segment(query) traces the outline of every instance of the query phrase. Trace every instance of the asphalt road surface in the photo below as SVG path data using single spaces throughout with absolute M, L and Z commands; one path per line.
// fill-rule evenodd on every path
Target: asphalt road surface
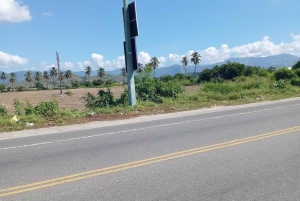
M 0 200 L 59 200 L 63 201 L 72 200 L 120 200 L 124 201 L 129 200 L 238 200 L 273 200 L 296 201 L 300 199 L 300 98 L 290 100 L 224 109 L 196 113 L 191 112 L 184 115 L 152 116 L 146 121 L 126 120 L 125 123 L 119 122 L 111 125 L 80 129 L 49 134 L 45 130 L 37 136 L 26 135 L 27 130 L 16 134 L 5 134 L 5 139 L 0 139 Z

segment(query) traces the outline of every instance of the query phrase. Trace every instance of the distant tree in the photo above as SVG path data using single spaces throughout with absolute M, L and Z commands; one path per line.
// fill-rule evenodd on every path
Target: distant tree
M 48 80 L 49 78 L 48 71 L 44 71 L 43 76 L 43 77 L 46 81 L 47 85 L 47 90 L 48 88 Z
M 144 65 L 140 63 L 138 63 L 138 69 L 135 71 L 139 74 L 141 74 L 144 70 Z
M 25 76 L 25 80 L 30 83 L 30 89 L 31 87 L 31 82 L 33 78 L 32 77 L 32 73 L 29 71 L 27 71 L 24 76 Z
M 201 71 L 199 75 L 199 82 L 209 82 L 213 77 L 213 70 L 211 69 L 205 69 Z
M 147 63 L 144 68 L 144 70 L 147 74 L 149 77 L 150 75 L 153 71 L 153 68 L 151 63 Z
M 193 52 L 191 56 L 192 57 L 190 61 L 191 61 L 191 64 L 192 62 L 195 66 L 194 73 L 194 77 L 196 72 L 196 67 L 200 62 L 201 61 L 200 57 L 201 57 L 200 53 L 197 52 Z
M 102 81 L 104 76 L 105 76 L 105 72 L 104 68 L 100 67 L 97 71 L 97 75 L 99 76 Z
M 53 79 L 53 80 L 54 90 L 55 88 L 55 77 L 56 77 L 58 73 L 57 74 L 57 69 L 55 67 L 51 67 L 53 68 L 50 68 L 50 75 Z
M 300 61 L 299 61 L 294 65 L 292 67 L 293 70 L 298 69 L 300 68 Z
M 185 77 L 186 75 L 186 66 L 187 66 L 189 62 L 188 57 L 184 56 L 182 59 L 181 63 L 183 64 L 185 71 Z
M 16 78 L 16 74 L 14 73 L 10 73 L 10 79 L 9 80 L 11 84 L 12 82 L 12 91 L 14 91 L 14 83 L 18 80 Z
M 42 76 L 41 72 L 37 71 L 36 73 L 35 71 L 34 78 L 36 82 L 40 82 L 42 78 Z
M 1 79 L 3 80 L 3 84 L 4 86 L 4 82 L 7 78 L 7 75 L 3 72 L 1 74 Z
M 64 75 L 64 76 L 67 80 L 67 84 L 68 86 L 68 81 L 71 77 L 72 79 L 73 74 L 71 70 L 67 70 Z
M 122 85 L 124 85 L 126 73 L 126 69 L 124 66 L 121 70 L 121 74 L 123 77 L 123 81 Z
M 151 58 L 150 62 L 154 71 L 153 76 L 154 78 L 155 74 L 155 71 L 158 66 L 160 62 L 158 61 L 157 57 L 152 57 L 154 58 Z
M 268 68 L 268 72 L 272 73 L 272 72 L 276 71 L 276 67 L 271 66 Z
M 88 82 L 89 82 L 89 78 L 91 74 L 92 70 L 93 69 L 89 66 L 88 66 L 85 68 L 85 72 L 88 78 Z

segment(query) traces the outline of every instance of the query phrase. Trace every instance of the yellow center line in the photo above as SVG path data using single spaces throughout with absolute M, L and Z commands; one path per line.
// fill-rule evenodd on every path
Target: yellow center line
M 300 126 L 296 126 L 298 127 L 294 127 L 282 130 L 254 136 L 240 139 L 221 143 L 207 146 L 188 150 L 178 152 L 141 160 L 109 167 L 99 169 L 80 173 L 62 177 L 57 178 L 29 184 L 3 189 L 0 190 L 0 197 L 17 194 L 44 188 L 53 186 L 85 179 L 98 176 L 130 169 L 148 165 L 174 159 L 206 152 L 219 149 L 233 146 L 250 142 L 272 137 L 289 133 L 300 130 Z

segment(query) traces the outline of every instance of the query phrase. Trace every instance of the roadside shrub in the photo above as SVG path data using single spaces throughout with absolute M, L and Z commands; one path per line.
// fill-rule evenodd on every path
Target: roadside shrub
M 1 105 L 0 106 L 0 116 L 6 116 L 7 115 L 7 111 L 5 107 Z
M 35 109 L 32 104 L 31 104 L 27 101 L 25 108 L 24 107 L 25 113 L 26 115 L 30 115 L 35 114 Z
M 68 91 L 64 93 L 67 94 L 65 95 L 71 96 L 74 94 L 70 91 Z
M 183 92 L 183 90 L 182 85 L 177 82 L 173 81 L 169 81 L 167 82 L 157 82 L 155 86 L 157 95 L 161 97 L 175 99 L 177 98 L 179 94 Z
M 149 78 L 145 76 L 146 77 L 142 77 L 142 81 L 138 84 L 136 84 L 136 91 L 138 99 L 142 100 L 143 101 L 148 101 L 157 102 L 158 100 L 158 96 L 156 93 L 155 83 L 154 79 Z
M 117 99 L 116 102 L 117 105 L 128 105 L 129 103 L 128 89 L 126 88 L 125 88 L 123 93 L 121 94 L 120 98 Z
M 84 98 L 86 102 L 86 107 L 91 109 L 94 108 L 112 107 L 116 105 L 116 103 L 114 100 L 113 94 L 108 87 L 107 91 L 101 90 L 100 89 L 98 93 L 99 97 L 96 98 L 94 95 L 88 92 Z
M 3 92 L 5 88 L 6 87 L 2 84 L 0 84 L 0 92 Z
M 23 104 L 16 98 L 15 97 L 14 102 L 15 114 L 17 115 L 21 115 L 25 114 Z
M 204 70 L 200 72 L 199 77 L 198 83 L 203 82 L 209 82 L 213 77 L 213 73 L 212 69 L 204 69 Z
M 294 69 L 295 74 L 300 78 L 300 68 L 299 68 L 295 70 Z
M 292 78 L 291 81 L 291 85 L 296 86 L 300 86 L 300 79 L 298 78 Z
M 283 80 L 287 79 L 289 80 L 295 77 L 296 77 L 296 76 L 295 72 L 286 68 L 281 68 L 274 72 L 274 76 L 277 81 L 279 80 Z
M 35 113 L 36 114 L 41 115 L 45 117 L 52 117 L 58 113 L 58 102 L 56 101 L 44 101 L 36 105 L 34 109 Z
M 281 91 L 286 89 L 287 87 L 287 82 L 284 80 L 279 80 L 275 82 L 271 85 L 270 86 L 271 89 L 280 90 Z

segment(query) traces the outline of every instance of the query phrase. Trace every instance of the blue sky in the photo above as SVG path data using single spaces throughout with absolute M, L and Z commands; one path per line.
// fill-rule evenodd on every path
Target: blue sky
M 161 67 L 180 63 L 182 56 L 190 56 L 191 52 L 199 51 L 202 57 L 201 65 L 222 61 L 231 57 L 267 56 L 285 53 L 300 56 L 300 0 L 189 0 L 185 1 L 163 0 L 136 0 L 140 36 L 137 39 L 139 62 L 145 64 L 154 56 L 159 59 Z M 58 51 L 61 61 L 61 65 L 64 70 L 81 71 L 87 66 L 91 66 L 95 70 L 102 66 L 108 71 L 124 66 L 123 46 L 124 36 L 122 12 L 123 0 L 53 0 L 49 1 L 43 0 L 0 0 L 0 71 L 11 72 L 22 70 L 34 70 L 41 71 L 48 70 L 52 66 L 56 66 L 56 56 L 54 52 Z

